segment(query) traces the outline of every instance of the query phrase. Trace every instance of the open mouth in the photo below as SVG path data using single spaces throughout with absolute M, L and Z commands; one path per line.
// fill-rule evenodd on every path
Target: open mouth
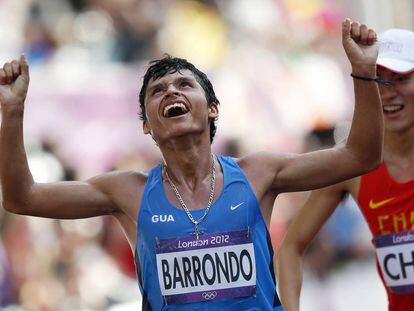
M 393 114 L 400 111 L 404 108 L 404 105 L 400 104 L 391 104 L 393 105 L 389 105 L 383 106 L 383 110 L 384 114 L 389 114 L 387 115 Z
M 189 110 L 183 103 L 179 102 L 175 102 L 170 104 L 165 107 L 164 106 L 163 115 L 164 117 L 169 118 L 180 116 L 186 114 Z

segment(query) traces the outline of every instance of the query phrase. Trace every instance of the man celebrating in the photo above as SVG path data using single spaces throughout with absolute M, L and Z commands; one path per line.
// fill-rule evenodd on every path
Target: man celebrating
M 281 192 L 306 190 L 326 186 L 367 172 L 379 166 L 382 147 L 382 112 L 376 77 L 376 62 L 378 51 L 375 31 L 348 19 L 342 25 L 343 46 L 350 62 L 355 80 L 355 113 L 351 132 L 347 144 L 339 148 L 299 155 L 256 153 L 237 159 L 211 154 L 211 143 L 215 135 L 219 101 L 207 76 L 183 59 L 168 57 L 152 62 L 145 75 L 140 97 L 144 133 L 150 134 L 160 148 L 164 161 L 149 172 L 121 171 L 100 175 L 84 182 L 35 183 L 30 173 L 23 144 L 23 119 L 24 103 L 29 82 L 29 70 L 25 58 L 5 64 L 0 71 L 0 98 L 3 114 L 0 136 L 0 171 L 4 207 L 11 212 L 42 217 L 70 219 L 112 214 L 121 224 L 135 255 L 138 280 L 143 296 L 143 310 L 283 310 L 275 289 L 271 246 L 268 231 L 274 199 Z
M 373 243 L 376 249 L 378 270 L 387 292 L 390 311 L 399 311 L 414 310 L 414 185 L 414 33 L 408 30 L 392 29 L 382 33 L 379 37 L 378 75 L 382 81 L 380 88 L 385 122 L 384 161 L 379 168 L 360 177 L 329 187 L 312 192 L 305 205 L 295 217 L 289 228 L 280 252 L 278 265 L 280 293 L 286 310 L 299 310 L 299 299 L 302 277 L 301 268 L 304 252 L 318 231 L 334 210 L 345 194 L 349 193 L 356 199 L 373 236 Z

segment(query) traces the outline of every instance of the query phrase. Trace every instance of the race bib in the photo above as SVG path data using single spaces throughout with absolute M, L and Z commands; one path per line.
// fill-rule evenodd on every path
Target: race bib
M 157 247 L 156 254 L 158 278 L 162 294 L 167 304 L 179 304 L 203 301 L 210 301 L 223 298 L 245 297 L 254 295 L 256 290 L 256 267 L 253 243 L 251 239 L 251 233 L 247 230 L 240 231 L 208 234 L 201 235 L 198 240 L 192 236 L 157 240 Z
M 386 284 L 394 293 L 414 293 L 414 231 L 406 231 L 398 233 L 379 236 L 376 237 L 376 248 L 377 258 Z

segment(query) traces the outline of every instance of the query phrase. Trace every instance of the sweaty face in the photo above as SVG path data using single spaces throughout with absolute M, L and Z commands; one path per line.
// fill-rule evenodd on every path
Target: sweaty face
M 392 85 L 384 85 L 380 84 L 380 92 L 382 101 L 385 124 L 385 130 L 393 132 L 402 132 L 412 128 L 414 128 L 414 72 L 406 74 L 399 74 L 378 66 L 378 76 L 383 80 L 392 81 Z
M 185 135 L 198 134 L 209 132 L 209 121 L 217 116 L 213 114 L 217 107 L 213 104 L 209 110 L 204 90 L 195 78 L 192 72 L 188 70 L 181 70 L 183 71 L 168 74 L 156 80 L 151 79 L 148 84 L 146 92 L 145 102 L 146 110 L 146 121 L 144 121 L 144 133 L 150 133 L 158 144 L 166 140 L 176 137 L 181 137 Z

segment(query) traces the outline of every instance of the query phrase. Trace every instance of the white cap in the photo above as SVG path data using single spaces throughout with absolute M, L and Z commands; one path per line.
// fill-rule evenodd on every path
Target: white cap
M 414 71 L 414 32 L 403 29 L 390 29 L 380 34 L 378 39 L 379 47 L 379 53 L 377 61 L 377 64 L 396 73 L 408 73 Z

